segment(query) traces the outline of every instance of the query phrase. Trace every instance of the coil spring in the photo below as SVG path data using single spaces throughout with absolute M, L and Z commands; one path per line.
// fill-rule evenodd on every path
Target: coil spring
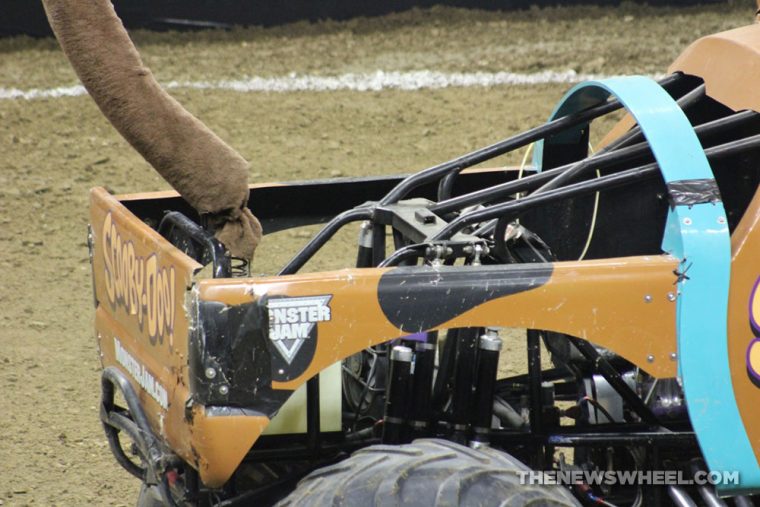
M 236 257 L 230 257 L 230 271 L 231 277 L 235 278 L 250 277 L 250 264 L 248 260 L 242 258 Z

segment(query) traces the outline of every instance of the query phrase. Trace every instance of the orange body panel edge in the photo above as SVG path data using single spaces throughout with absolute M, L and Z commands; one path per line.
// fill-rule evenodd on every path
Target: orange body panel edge
M 269 423 L 268 417 L 236 413 L 221 415 L 208 414 L 204 407 L 192 404 L 188 380 L 188 334 L 191 325 L 187 301 L 195 273 L 202 267 L 173 246 L 148 226 L 135 217 L 115 197 L 98 187 L 91 193 L 91 223 L 93 239 L 93 266 L 97 304 L 95 326 L 103 366 L 116 366 L 125 373 L 138 394 L 152 428 L 176 454 L 197 468 L 204 483 L 211 487 L 220 487 L 227 481 L 250 447 Z

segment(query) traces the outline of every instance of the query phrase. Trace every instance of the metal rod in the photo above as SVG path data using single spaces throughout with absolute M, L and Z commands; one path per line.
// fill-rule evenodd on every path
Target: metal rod
M 575 379 L 575 377 L 571 370 L 566 367 L 562 366 L 543 371 L 543 379 L 546 381 L 555 381 L 560 380 Z M 506 386 L 512 384 L 527 384 L 529 381 L 529 374 L 520 374 L 501 379 L 496 383 L 500 386 Z
M 646 444 L 679 447 L 686 445 L 696 445 L 696 438 L 693 432 L 656 432 L 652 431 L 635 433 L 622 432 L 610 433 L 592 432 L 569 434 L 552 434 L 547 437 L 547 442 L 558 447 L 577 447 L 601 445 L 610 446 L 626 446 Z M 624 426 L 624 424 L 617 424 L 617 426 Z
M 536 436 L 544 436 L 544 430 L 543 418 L 542 381 L 541 355 L 540 342 L 540 334 L 538 330 L 529 329 L 527 332 L 527 352 L 529 383 L 529 412 L 530 416 L 529 420 L 531 433 Z M 534 466 L 538 469 L 543 469 L 544 465 L 544 453 L 541 445 L 539 445 L 534 454 L 535 461 Z
M 442 410 L 448 398 L 455 365 L 456 347 L 458 329 L 454 328 L 447 331 L 443 346 L 440 350 L 439 359 L 439 368 L 434 380 L 433 397 L 433 410 Z
M 500 398 L 496 397 L 493 403 L 493 414 L 497 416 L 501 421 L 503 423 L 512 428 L 519 429 L 524 426 L 525 422 L 519 413 L 506 401 Z
M 431 240 L 441 240 L 448 239 L 465 226 L 495 218 L 499 218 L 507 213 L 518 214 L 528 209 L 547 202 L 593 193 L 599 190 L 628 184 L 659 175 L 659 167 L 656 162 L 598 178 L 569 185 L 537 195 L 531 195 L 522 199 L 499 204 L 461 216 L 451 222 L 434 236 Z M 709 160 L 713 161 L 742 152 L 748 149 L 760 148 L 760 133 L 746 138 L 705 149 L 705 154 Z
M 230 259 L 223 244 L 217 240 L 210 231 L 202 227 L 177 210 L 166 213 L 159 224 L 158 229 L 159 234 L 172 241 L 172 233 L 175 229 L 180 231 L 185 235 L 184 239 L 188 239 L 203 248 L 203 255 L 197 260 L 203 263 L 212 262 L 214 278 L 227 278 L 231 276 Z M 179 248 L 188 253 L 187 249 L 174 243 Z
M 538 194 L 559 187 L 575 178 L 588 169 L 593 163 L 593 157 L 589 157 L 569 168 L 533 192 L 533 194 Z M 706 85 L 702 84 L 679 99 L 678 103 L 683 110 L 687 109 L 695 104 L 700 99 L 704 96 Z M 606 153 L 615 148 L 611 145 L 604 148 L 601 152 Z M 631 140 L 644 137 L 640 133 L 639 128 L 639 136 L 630 136 Z M 622 147 L 625 143 L 620 143 L 616 147 Z M 640 143 L 642 144 L 648 147 L 648 143 Z
M 373 256 L 372 246 L 373 244 L 373 225 L 370 221 L 366 221 L 361 224 L 358 243 L 356 267 L 360 268 L 372 266 Z
M 598 106 L 560 118 L 502 141 L 414 174 L 404 179 L 379 202 L 383 204 L 392 204 L 402 198 L 411 190 L 419 186 L 432 181 L 454 170 L 458 171 L 525 145 L 571 127 L 588 121 L 622 107 L 618 100 L 613 100 Z M 339 215 L 329 222 L 278 274 L 284 275 L 296 273 L 342 226 L 353 221 L 371 219 L 373 211 L 367 208 L 349 210 Z M 678 81 L 682 74 L 672 74 L 659 82 L 661 86 L 666 87 Z
M 485 334 L 479 338 L 474 399 L 473 424 L 473 439 L 479 442 L 487 442 L 492 425 L 494 402 L 495 385 L 498 369 L 499 357 L 502 346 L 502 342 L 496 329 L 488 328 Z
M 459 173 L 458 171 L 452 171 L 442 178 L 439 183 L 438 190 L 438 201 L 444 200 L 449 198 L 452 196 L 453 188 L 456 179 Z
M 647 143 L 640 143 L 611 151 L 601 151 L 582 161 L 564 165 L 518 180 L 511 181 L 446 200 L 433 205 L 429 209 L 434 213 L 440 215 L 466 207 L 520 192 L 531 190 L 546 182 L 551 180 L 559 174 L 564 174 L 579 165 L 584 165 L 583 170 L 573 176 L 577 177 L 592 167 L 600 169 L 641 156 L 645 155 L 651 151 Z M 747 110 L 708 122 L 695 127 L 695 132 L 701 140 L 729 128 L 737 127 L 751 120 L 760 119 L 760 114 L 753 111 Z
M 535 196 L 529 196 L 525 198 L 496 205 L 461 216 L 451 222 L 434 236 L 431 240 L 443 240 L 448 239 L 464 227 L 494 218 L 499 218 L 509 213 L 515 215 L 536 206 L 565 198 L 592 193 L 602 189 L 633 183 L 648 177 L 653 177 L 659 175 L 659 167 L 655 162 L 644 166 L 631 169 L 599 178 L 570 185 Z
M 433 204 L 429 209 L 434 213 L 440 215 L 469 206 L 524 191 L 531 190 L 548 181 L 578 164 L 574 163 L 565 165 L 535 174 L 528 177 L 499 184 L 489 188 L 483 189 Z M 583 161 L 593 162 L 594 166 L 600 168 L 647 153 L 649 149 L 648 145 L 641 144 L 600 156 L 594 156 Z
M 424 436 L 428 434 L 432 412 L 432 393 L 435 357 L 436 343 L 418 342 L 415 346 L 415 355 L 412 394 L 411 417 L 409 422 L 414 438 Z
M 377 266 L 386 256 L 386 226 L 382 224 L 377 223 L 372 226 L 372 266 Z
M 534 435 L 526 431 L 506 430 L 492 430 L 490 436 L 492 441 L 504 446 L 522 446 L 544 444 L 556 447 L 591 447 L 600 446 L 625 447 L 643 445 L 651 446 L 652 449 L 663 448 L 685 448 L 698 446 L 695 434 L 690 431 L 671 432 L 658 430 L 654 427 L 637 423 L 620 423 L 606 424 L 594 425 L 592 432 L 588 428 L 563 426 L 560 433 L 550 432 L 544 435 Z M 652 470 L 660 469 L 652 462 Z
M 703 502 L 706 507 L 728 507 L 728 504 L 718 497 L 713 488 L 707 485 L 699 485 L 697 488 L 699 494 Z M 690 471 L 695 477 L 697 473 L 706 471 L 704 463 L 701 459 L 692 459 L 690 463 Z
M 696 503 L 693 500 L 683 489 L 677 486 L 672 485 L 668 487 L 668 493 L 670 497 L 674 504 L 678 507 L 697 507 Z
M 382 442 L 388 444 L 401 444 L 405 438 L 405 427 L 409 404 L 411 383 L 410 378 L 411 366 L 413 354 L 410 348 L 403 346 L 395 346 L 391 351 L 389 382 L 387 392 L 383 425 Z
M 283 447 L 251 450 L 245 458 L 246 462 L 289 461 L 299 461 L 314 460 L 313 451 L 302 443 L 298 445 Z M 320 458 L 327 458 L 334 455 L 347 452 L 348 453 L 370 445 L 374 445 L 380 443 L 380 438 L 371 438 L 363 439 L 352 441 L 346 440 L 339 442 L 322 442 L 320 448 Z
M 643 422 L 650 424 L 658 424 L 658 419 L 643 401 L 630 387 L 618 372 L 597 350 L 590 342 L 577 338 L 569 337 L 571 342 L 585 358 L 592 362 L 595 368 L 622 398 L 635 413 L 640 417 Z
M 705 507 L 728 507 L 728 504 L 718 497 L 716 493 L 709 487 L 705 485 L 697 487 L 698 492 L 704 503 Z
M 414 244 L 401 248 L 392 254 L 378 265 L 378 267 L 389 267 L 396 266 L 410 259 L 416 259 L 425 255 L 425 244 Z
M 307 409 L 306 413 L 307 423 L 307 437 L 308 447 L 312 452 L 314 456 L 318 456 L 320 447 L 321 425 L 320 396 L 319 373 L 307 381 L 306 396 L 307 394 Z
M 432 182 L 452 171 L 459 171 L 526 145 L 580 124 L 586 123 L 598 117 L 624 107 L 618 100 L 614 99 L 605 103 L 554 120 L 486 147 L 474 151 L 454 159 L 421 171 L 408 177 L 400 183 L 380 201 L 382 205 L 393 204 L 406 196 L 408 192 L 421 185 Z M 667 86 L 680 79 L 681 74 L 671 74 L 659 82 L 661 86 Z
M 340 228 L 349 223 L 362 220 L 369 220 L 372 218 L 373 210 L 368 208 L 356 208 L 344 212 L 332 219 L 302 250 L 298 252 L 278 274 L 279 276 L 293 274 L 299 270 Z
M 659 506 L 664 504 L 665 488 L 661 486 L 654 486 L 656 487 L 644 488 L 644 498 L 646 505 L 654 505 Z M 648 466 L 650 470 L 658 470 L 662 469 L 661 446 L 657 444 L 651 443 L 648 447 L 648 459 L 645 459 L 645 466 Z
M 734 500 L 736 507 L 754 507 L 754 503 L 748 497 L 744 496 L 736 496 L 738 497 L 734 497 Z
M 474 366 L 478 338 L 483 329 L 478 328 L 462 328 L 457 332 L 456 351 L 456 359 L 454 375 L 454 387 L 452 401 L 452 418 L 454 433 L 453 439 L 458 442 L 463 443 L 467 440 L 467 431 L 471 416 L 473 398 Z

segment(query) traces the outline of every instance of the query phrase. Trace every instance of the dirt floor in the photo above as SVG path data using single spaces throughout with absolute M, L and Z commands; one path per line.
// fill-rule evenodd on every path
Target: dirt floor
M 156 190 L 168 187 L 111 128 L 87 96 L 72 98 L 0 101 L 0 505 L 133 505 L 138 485 L 111 457 L 98 420 L 99 360 L 91 330 L 93 313 L 86 237 L 88 188 L 103 185 L 116 192 Z M 620 8 L 560 8 L 509 13 L 491 13 L 440 8 L 343 23 L 296 24 L 278 28 L 195 33 L 135 33 L 135 38 L 148 63 L 162 81 L 231 79 L 249 76 L 281 76 L 294 72 L 326 75 L 381 70 L 497 71 L 534 72 L 547 69 L 597 73 L 662 73 L 681 48 L 700 35 L 749 23 L 754 10 L 750 1 L 686 9 L 657 9 L 627 4 Z M 544 85 L 483 88 L 453 88 L 423 91 L 254 93 L 206 90 L 176 90 L 176 97 L 252 161 L 251 181 L 282 180 L 413 171 L 496 140 L 543 121 L 568 85 Z M 20 38 L 0 40 L 0 87 L 25 89 L 75 85 L 77 81 L 53 40 Z M 291 230 L 266 239 L 253 271 L 272 273 L 310 234 Z M 353 234 L 338 241 L 332 255 L 319 258 L 312 268 L 345 267 L 353 256 Z

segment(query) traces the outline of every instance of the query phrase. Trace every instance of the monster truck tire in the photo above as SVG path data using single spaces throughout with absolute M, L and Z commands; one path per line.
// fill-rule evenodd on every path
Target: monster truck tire
M 393 506 L 458 507 L 493 506 L 567 507 L 580 505 L 568 491 L 558 486 L 520 485 L 521 472 L 531 470 L 510 455 L 486 447 L 476 450 L 447 441 L 434 439 L 420 439 L 410 444 L 397 446 L 377 445 L 360 450 L 344 461 L 315 471 L 303 479 L 292 493 L 279 503 L 278 507 L 311 507 L 334 506 L 384 507 Z

